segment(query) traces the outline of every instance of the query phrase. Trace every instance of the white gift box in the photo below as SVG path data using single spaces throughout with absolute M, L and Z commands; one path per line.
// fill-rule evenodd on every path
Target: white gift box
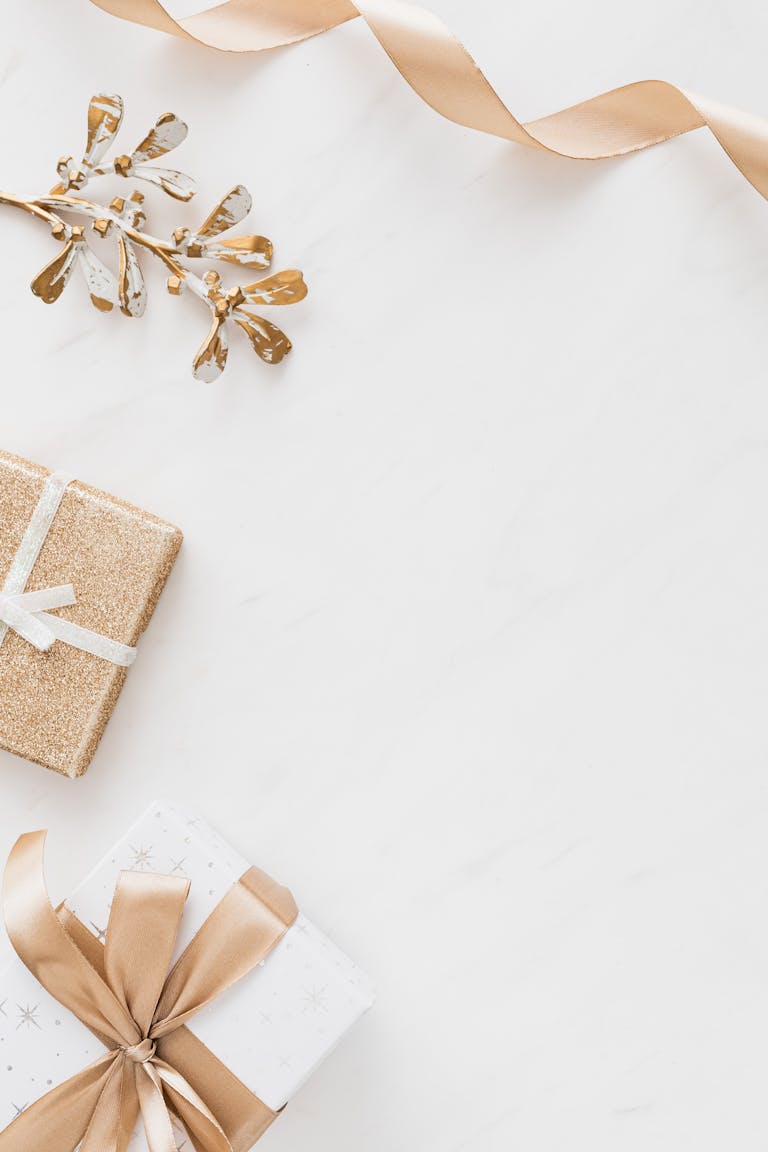
M 374 996 L 371 983 L 359 969 L 301 914 L 262 964 L 201 1011 L 186 1026 L 258 1097 L 275 1112 L 283 1107 L 358 1018 L 371 1006 Z M 123 837 L 65 903 L 84 925 L 102 942 L 118 873 L 124 869 L 179 875 L 191 879 L 191 888 L 178 936 L 175 961 L 228 890 L 255 861 L 245 860 L 200 819 L 188 817 L 172 804 L 156 802 Z M 78 1072 L 104 1052 L 104 1048 L 75 1016 L 56 1002 L 14 955 L 0 973 L 0 1129 L 51 1088 Z M 132 1152 L 146 1152 L 147 1146 L 140 1120 L 131 1145 Z

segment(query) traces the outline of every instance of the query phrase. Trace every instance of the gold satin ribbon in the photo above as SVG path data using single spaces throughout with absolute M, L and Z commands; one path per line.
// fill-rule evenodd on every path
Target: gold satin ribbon
M 513 116 L 461 43 L 436 16 L 420 7 L 397 0 L 243 0 L 229 0 L 203 12 L 176 21 L 159 0 L 92 0 L 98 7 L 114 16 L 227 52 L 257 52 L 292 44 L 329 30 L 349 20 L 361 16 L 406 81 L 423 100 L 444 117 L 468 128 L 574 159 L 601 159 L 638 151 L 706 125 L 741 172 L 763 196 L 768 197 L 768 121 L 690 94 L 665 81 L 641 81 L 606 93 L 536 121 L 523 124 Z
M 168 972 L 189 887 L 186 879 L 123 871 L 117 883 L 103 947 L 65 907 L 54 911 L 47 894 L 43 873 L 44 831 L 22 835 L 10 853 L 3 880 L 3 907 L 9 939 L 21 960 L 53 997 L 75 1014 L 108 1049 L 98 1060 L 30 1105 L 0 1135 L 0 1152 L 75 1152 L 125 1152 L 140 1113 L 150 1152 L 177 1152 L 170 1116 L 182 1121 L 196 1152 L 247 1152 L 277 1115 L 257 1098 L 184 1026 L 196 1013 L 264 960 L 299 914 L 292 895 L 254 867 L 231 888 Z

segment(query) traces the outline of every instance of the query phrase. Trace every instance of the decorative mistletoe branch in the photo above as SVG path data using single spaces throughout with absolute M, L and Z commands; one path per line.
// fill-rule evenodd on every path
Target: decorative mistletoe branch
M 122 122 L 123 106 L 120 96 L 99 94 L 89 101 L 87 147 L 79 165 L 70 156 L 60 159 L 57 169 L 60 181 L 47 196 L 30 200 L 0 191 L 0 203 L 16 207 L 50 224 L 52 236 L 62 244 L 61 250 L 32 280 L 32 291 L 48 304 L 58 300 L 76 264 L 82 269 L 93 304 L 101 311 L 110 311 L 117 304 L 127 317 L 141 317 L 146 307 L 146 288 L 137 250 L 141 248 L 160 260 L 168 269 L 167 290 L 176 296 L 188 291 L 206 303 L 211 313 L 211 327 L 193 362 L 194 377 L 208 382 L 218 378 L 226 363 L 228 351 L 228 325 L 231 320 L 245 332 L 258 356 L 268 364 L 278 363 L 292 349 L 290 339 L 275 325 L 250 310 L 254 306 L 291 304 L 302 300 L 308 292 L 300 271 L 280 271 L 250 284 L 224 290 L 218 271 L 209 271 L 199 277 L 186 262 L 201 258 L 221 261 L 251 269 L 268 269 L 274 252 L 270 241 L 259 235 L 246 235 L 222 239 L 222 234 L 242 221 L 251 210 L 251 196 L 241 184 L 231 189 L 194 233 L 184 227 L 177 228 L 168 242 L 145 233 L 144 194 L 134 190 L 127 200 L 118 196 L 107 206 L 77 196 L 95 176 L 113 175 L 147 181 L 163 189 L 169 196 L 187 203 L 195 193 L 194 181 L 180 172 L 147 164 L 176 148 L 186 138 L 188 127 L 173 114 L 164 114 L 133 152 L 106 162 L 105 158 Z M 98 258 L 85 237 L 88 228 L 102 238 L 117 237 L 118 277 Z M 84 223 L 68 223 L 71 216 Z

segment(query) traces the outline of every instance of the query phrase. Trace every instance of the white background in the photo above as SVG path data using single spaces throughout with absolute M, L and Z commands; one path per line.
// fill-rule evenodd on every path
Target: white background
M 154 268 L 144 321 L 96 314 L 77 279 L 52 309 L 32 297 L 27 283 L 54 251 L 44 226 L 1 208 L 2 446 L 114 492 L 180 524 L 187 539 L 90 774 L 77 784 L 3 756 L 0 850 L 30 826 L 51 827 L 51 886 L 60 898 L 157 792 L 197 806 L 246 854 L 293 887 L 305 911 L 378 980 L 380 1002 L 264 1139 L 264 1152 L 528 1152 L 765 1149 L 768 1006 L 768 742 L 764 709 L 768 656 L 768 209 L 704 131 L 626 161 L 572 164 L 475 135 L 440 120 L 410 92 L 360 23 L 268 58 L 228 58 L 114 21 L 82 0 L 6 0 L 0 52 L 0 186 L 35 195 L 51 186 L 57 156 L 82 148 L 87 97 L 102 88 L 126 98 L 125 146 L 135 143 L 160 111 L 177 110 L 192 132 L 172 161 L 199 178 L 199 198 L 187 208 L 150 194 L 153 231 L 200 221 L 218 196 L 240 179 L 254 191 L 253 226 L 275 240 L 276 266 L 302 266 L 312 289 L 306 304 L 277 313 L 296 346 L 284 367 L 265 368 L 239 339 L 218 385 L 195 384 L 188 367 L 208 321 L 195 301 L 168 297 Z M 659 76 L 756 112 L 768 109 L 765 58 L 768 18 L 762 5 L 650 0 L 645 4 L 433 0 L 520 116 L 534 117 L 628 80 Z

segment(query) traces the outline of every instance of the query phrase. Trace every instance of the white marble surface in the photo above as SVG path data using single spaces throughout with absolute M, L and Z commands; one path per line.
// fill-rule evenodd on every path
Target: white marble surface
M 624 162 L 582 166 L 518 150 L 444 124 L 412 96 L 360 25 L 262 60 L 228 59 L 111 21 L 84 0 L 6 0 L 0 51 L 0 185 L 31 193 L 48 187 L 57 156 L 80 147 L 87 96 L 107 86 L 124 93 L 130 137 L 171 107 L 192 125 L 178 161 L 200 179 L 199 214 L 237 179 L 253 188 L 256 225 L 275 240 L 278 264 L 303 266 L 313 292 L 306 304 L 281 314 L 296 348 L 285 367 L 264 369 L 240 342 L 219 386 L 195 384 L 188 367 L 206 320 L 194 304 L 166 297 L 157 271 L 145 320 L 97 316 L 74 283 L 53 309 L 32 298 L 26 285 L 52 249 L 44 228 L 2 210 L 2 446 L 80 476 L 180 523 L 187 542 L 90 774 L 75 784 L 8 757 L 2 760 L 1 852 L 23 828 L 50 826 L 52 889 L 60 897 L 157 792 L 188 796 L 245 853 L 294 887 L 305 911 L 377 979 L 380 1001 L 264 1140 L 264 1152 L 498 1152 L 755 1150 L 768 1143 L 764 1098 L 768 1012 L 768 749 L 764 705 L 768 656 L 768 405 L 766 336 L 768 209 L 703 133 Z M 434 1 L 522 115 L 536 115 L 627 80 L 660 75 L 758 112 L 766 106 L 764 51 L 768 15 L 754 0 L 723 4 L 652 0 L 643 5 Z M 151 210 L 164 229 L 197 214 L 155 198 Z

